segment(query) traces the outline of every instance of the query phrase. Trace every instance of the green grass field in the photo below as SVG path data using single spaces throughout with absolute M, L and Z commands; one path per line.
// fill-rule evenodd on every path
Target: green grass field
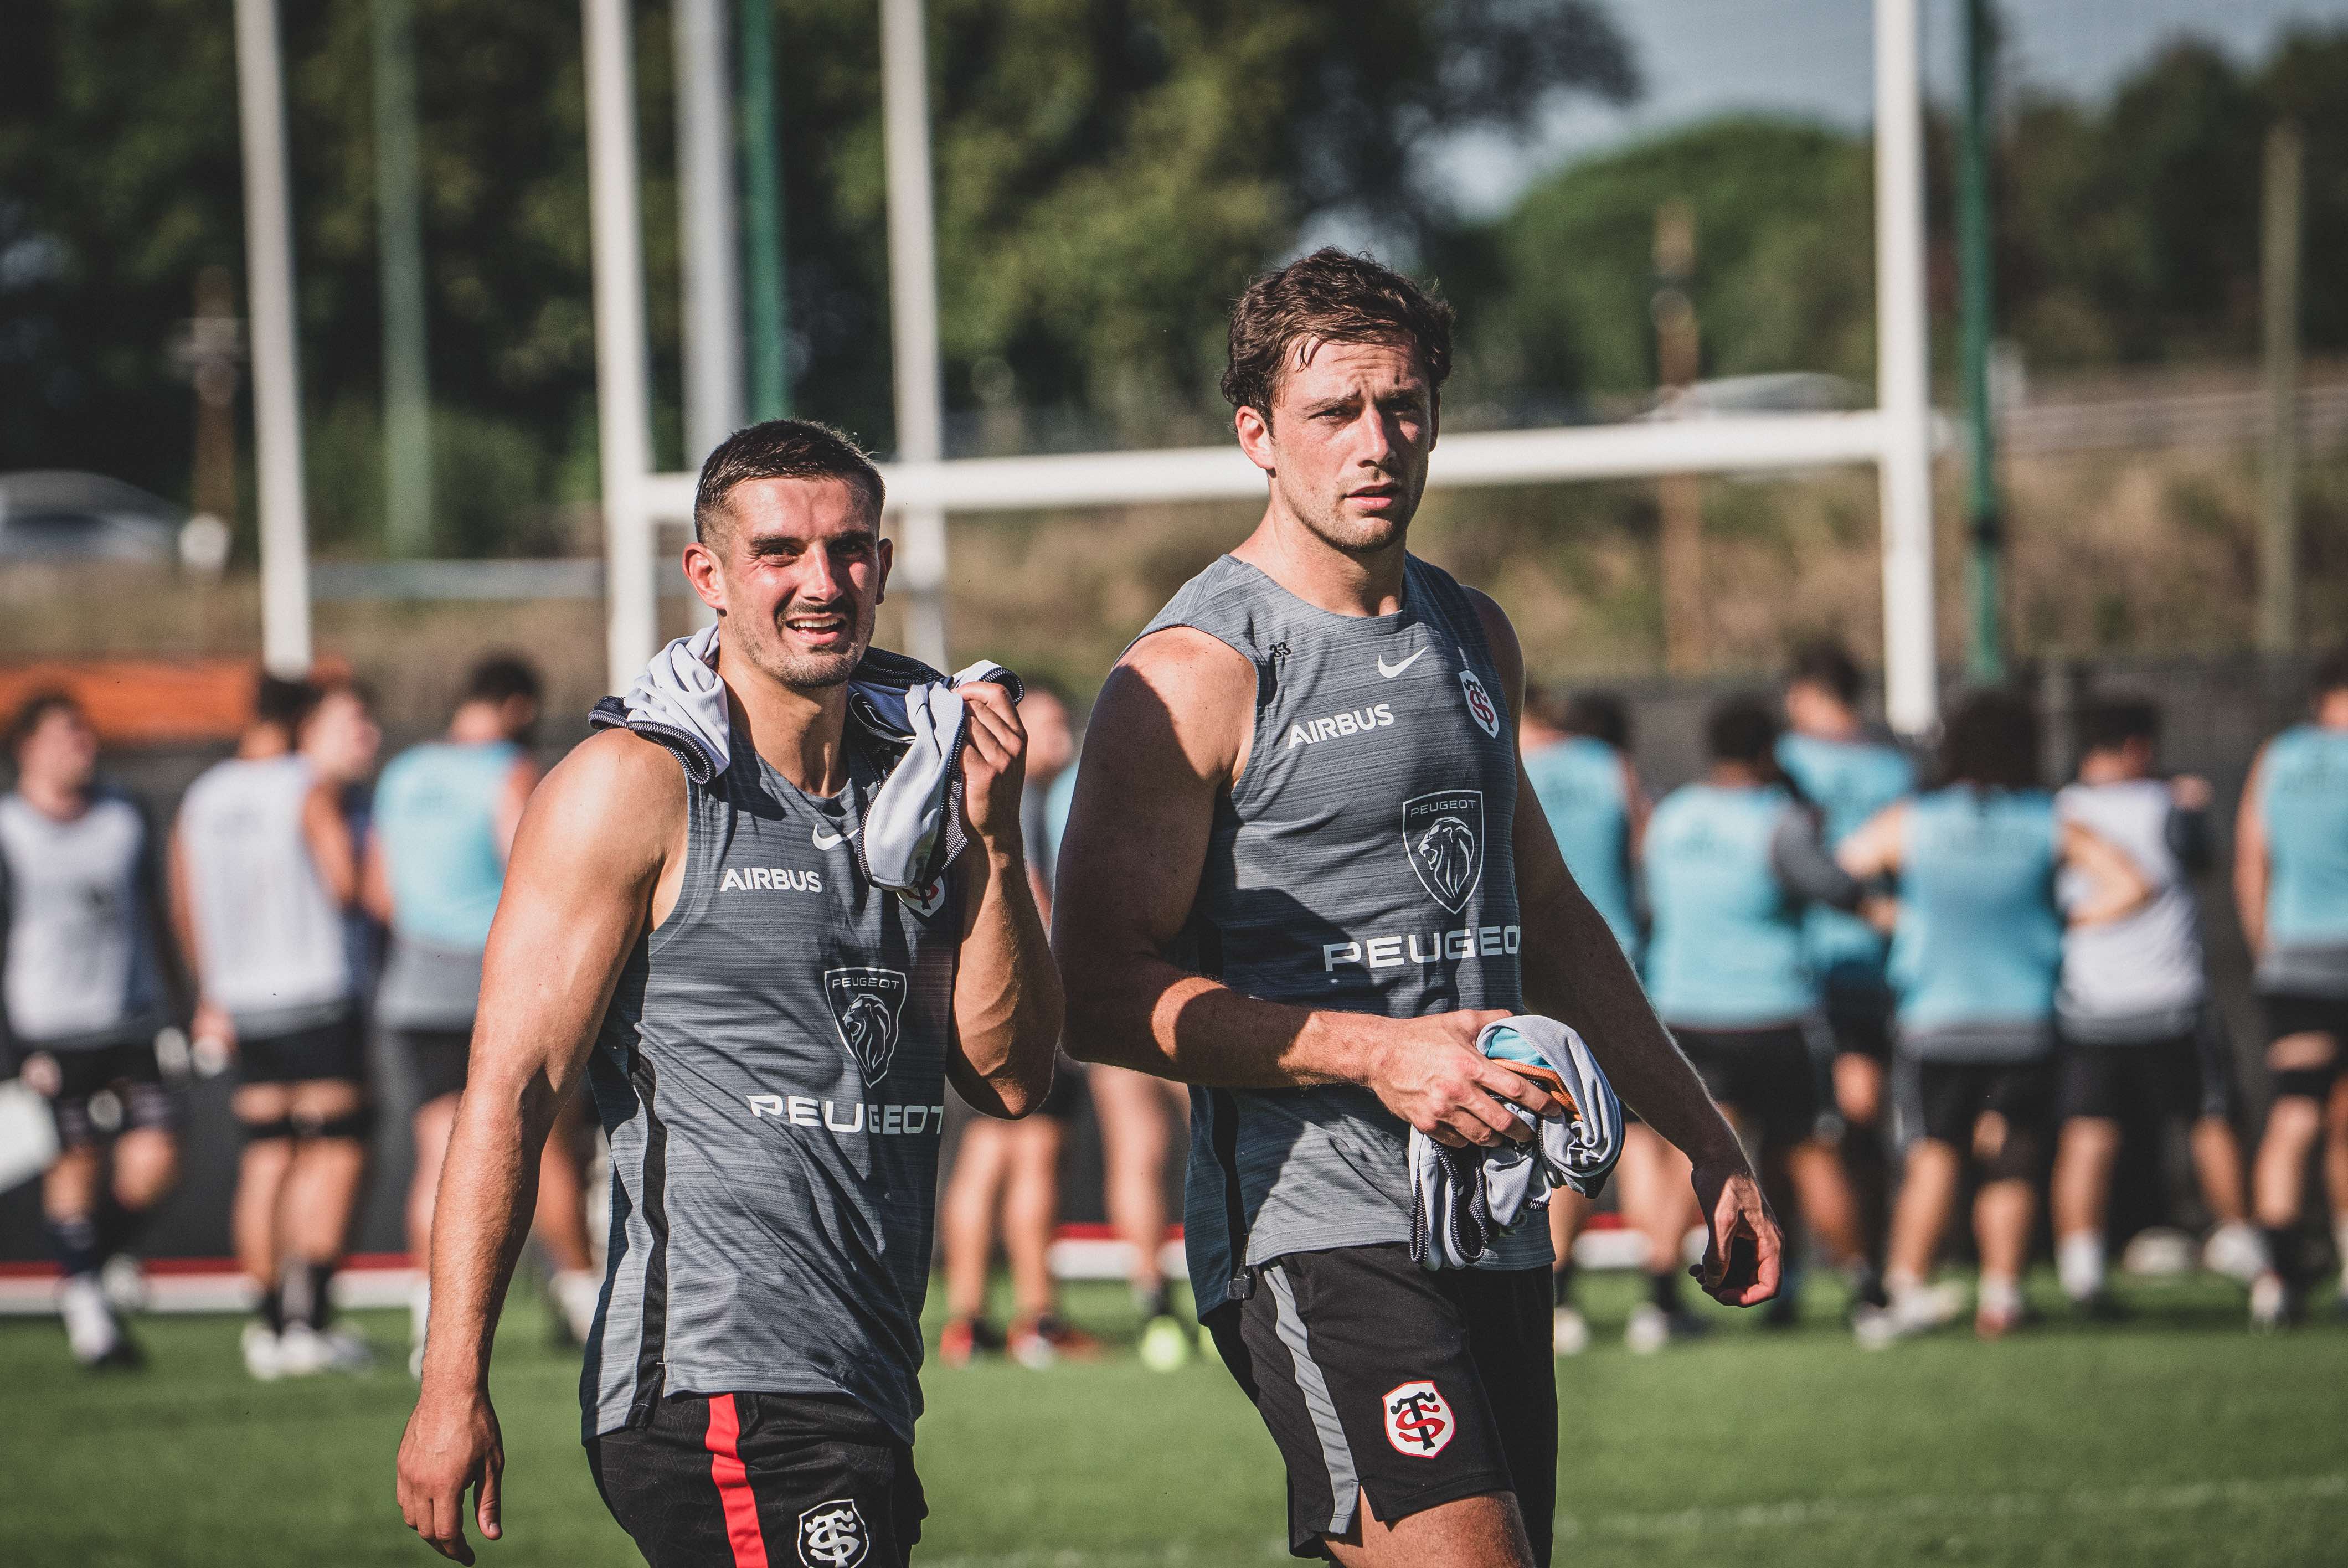
M 2242 1329 L 2239 1291 L 2208 1281 L 2131 1286 L 2132 1322 L 2092 1330 L 2062 1320 L 1995 1346 L 1953 1332 L 1867 1356 L 1833 1326 L 1831 1296 L 1814 1292 L 1815 1327 L 1774 1336 L 1734 1321 L 1708 1339 L 1643 1359 L 1619 1347 L 1631 1282 L 1599 1276 L 1584 1293 L 1601 1343 L 1559 1368 L 1565 1434 L 1558 1563 L 1884 1564 L 2275 1565 L 2348 1563 L 2348 1328 L 2325 1323 L 2283 1337 L 2254 1339 Z M 397 1357 L 405 1315 L 363 1319 L 386 1352 L 382 1368 L 360 1378 L 258 1386 L 242 1375 L 229 1318 L 149 1318 L 140 1330 L 153 1361 L 146 1374 L 93 1379 L 75 1370 L 51 1322 L 0 1323 L 0 1558 L 7 1565 L 415 1564 L 437 1561 L 402 1528 L 392 1498 L 391 1457 L 414 1391 Z M 1281 1475 L 1269 1440 L 1220 1367 L 1205 1359 L 1168 1376 L 1145 1371 L 1128 1349 L 1134 1327 L 1121 1288 L 1074 1289 L 1072 1314 L 1116 1342 L 1107 1360 L 1035 1373 L 995 1361 L 960 1372 L 932 1368 L 919 1454 L 932 1512 L 919 1560 L 932 1568 L 1113 1568 L 1282 1561 Z M 502 1333 L 494 1389 L 509 1447 L 506 1541 L 483 1551 L 487 1564 L 585 1567 L 637 1561 L 595 1495 L 577 1443 L 576 1359 L 546 1348 L 536 1303 L 520 1303 Z

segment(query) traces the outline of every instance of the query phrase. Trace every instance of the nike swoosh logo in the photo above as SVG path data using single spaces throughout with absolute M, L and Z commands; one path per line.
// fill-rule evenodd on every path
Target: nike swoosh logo
M 1380 673 L 1385 678 L 1391 679 L 1400 675 L 1427 652 L 1429 649 L 1424 647 L 1396 664 L 1389 665 L 1381 655 L 1376 663 Z
M 814 846 L 820 850 L 829 850 L 857 836 L 861 828 L 844 834 L 828 835 L 819 826 L 811 830 L 811 840 Z

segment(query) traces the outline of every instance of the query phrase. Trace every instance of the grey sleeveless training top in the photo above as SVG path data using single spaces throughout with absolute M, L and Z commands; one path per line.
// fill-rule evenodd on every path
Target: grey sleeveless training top
M 160 890 L 155 836 L 136 804 L 108 790 L 99 790 L 79 815 L 66 823 L 48 817 L 15 792 L 0 796 L 0 1040 L 11 1038 L 24 1050 L 90 1050 L 151 1040 L 166 1021 L 167 1006 L 155 947 L 155 918 Z
M 851 842 L 882 775 L 850 737 L 850 785 L 836 799 L 808 795 L 775 773 L 737 732 L 726 772 L 688 790 L 688 856 L 676 907 L 627 959 L 589 1063 L 589 1083 L 611 1146 L 613 1219 L 604 1294 L 582 1373 L 588 1436 L 645 1421 L 664 1393 L 833 1393 L 852 1396 L 909 1443 L 920 1409 L 921 1316 L 928 1279 L 960 912 L 950 893 L 927 914 L 864 879 Z
M 1407 558 L 1402 609 L 1377 618 L 1339 616 L 1304 603 L 1255 568 L 1226 555 L 1181 589 L 1142 634 L 1179 625 L 1217 637 L 1257 670 L 1256 713 L 1249 757 L 1240 781 L 1220 800 L 1181 958 L 1239 992 L 1257 999 L 1406 1018 L 1481 1008 L 1520 1009 L 1519 920 L 1512 849 L 1517 756 L 1499 680 L 1471 601 L 1449 574 Z M 1189 1264 L 1201 1312 L 1250 1289 L 1241 1270 L 1287 1254 L 1409 1241 L 1408 1126 L 1358 1086 L 1274 1090 L 1194 1089 L 1185 1221 Z M 1544 1266 L 1551 1255 L 1545 1226 L 1530 1225 L 1488 1255 L 1488 1267 Z

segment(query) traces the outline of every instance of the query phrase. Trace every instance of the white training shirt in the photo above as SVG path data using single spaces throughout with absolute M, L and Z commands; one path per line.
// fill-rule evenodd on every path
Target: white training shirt
M 2121 920 L 2065 931 L 2058 1011 L 2065 1028 L 2075 1039 L 2098 1043 L 2155 1040 L 2188 1033 L 2207 995 L 2197 898 L 2168 843 L 2168 825 L 2175 807 L 2169 786 L 2163 780 L 2137 780 L 2066 786 L 2055 797 L 2058 815 L 2090 830 L 2133 860 L 2155 889 L 2147 905 Z M 2060 895 L 2067 910 L 2087 897 L 2087 878 L 2075 870 L 2062 874 Z
M 222 762 L 201 775 L 182 800 L 179 825 L 199 950 L 197 955 L 205 997 L 229 1012 L 242 1034 L 286 1032 L 321 1021 L 349 1001 L 354 985 L 340 911 L 320 877 L 303 833 L 304 806 L 315 777 L 304 758 L 292 756 Z
M 101 792 L 73 820 L 57 822 L 14 793 L 0 797 L 0 912 L 4 912 L 5 989 L 0 989 L 0 1006 L 9 1029 L 26 1046 L 98 1047 L 132 1041 L 160 1027 L 161 998 L 148 921 L 148 826 L 137 807 L 127 799 Z

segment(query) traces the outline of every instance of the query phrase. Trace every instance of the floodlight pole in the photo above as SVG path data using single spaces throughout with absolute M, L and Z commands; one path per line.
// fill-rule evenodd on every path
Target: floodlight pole
M 1938 717 L 1931 477 L 1932 436 L 1929 378 L 1929 330 L 1925 288 L 1922 118 L 1918 0 L 1875 0 L 1875 118 L 1879 409 L 1883 429 L 1879 477 L 1883 541 L 1886 713 L 1894 730 L 1910 736 L 1927 732 Z
M 261 543 L 263 663 L 274 674 L 304 676 L 313 661 L 289 196 L 276 0 L 236 0 L 234 17 L 239 79 Z
M 787 323 L 788 298 L 774 46 L 773 0 L 738 0 L 739 134 L 748 309 L 747 325 L 750 354 L 749 415 L 758 422 L 789 416 L 791 402 Z
M 684 356 L 685 468 L 697 470 L 708 453 L 743 423 L 743 368 L 737 223 L 733 150 L 733 98 L 726 48 L 726 0 L 676 0 L 674 18 L 680 199 L 680 245 L 685 300 Z
M 594 327 L 596 343 L 600 470 L 606 538 L 607 664 L 611 691 L 624 691 L 654 651 L 657 627 L 652 529 L 643 494 L 650 466 L 649 405 L 639 210 L 635 187 L 635 123 L 628 0 L 582 0 L 589 149 Z
M 377 224 L 383 342 L 386 540 L 395 555 L 427 555 L 431 542 L 433 459 L 430 436 L 427 289 L 424 257 L 412 0 L 372 0 Z
M 898 458 L 902 463 L 932 463 L 944 456 L 934 250 L 934 215 L 926 98 L 926 57 L 922 0 L 881 0 L 883 115 Z M 904 509 L 898 569 L 909 600 L 908 651 L 936 667 L 945 669 L 948 657 L 944 600 L 947 550 L 944 511 L 932 505 Z
M 1988 0 L 1965 0 L 1964 108 L 1959 155 L 1959 234 L 1962 371 L 1968 422 L 1971 635 L 1967 673 L 1973 680 L 1994 683 L 2006 676 L 2002 613 L 2003 518 L 1996 463 L 1996 432 L 1990 369 L 1995 315 L 1991 181 L 1992 144 L 1991 105 L 1995 33 Z

